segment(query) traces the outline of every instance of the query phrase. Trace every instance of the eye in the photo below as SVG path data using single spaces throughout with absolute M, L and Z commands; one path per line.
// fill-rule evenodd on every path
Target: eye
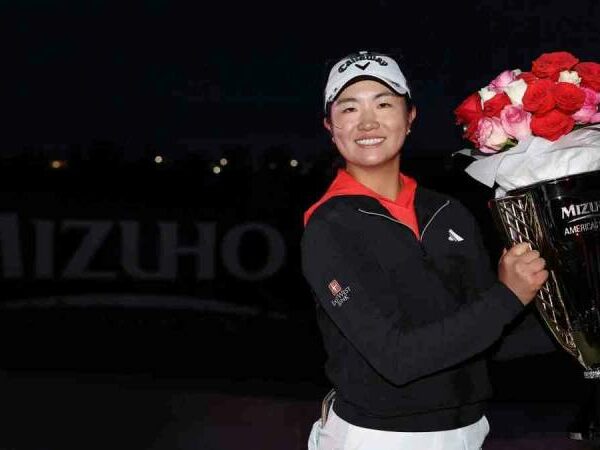
M 342 113 L 348 113 L 355 112 L 356 110 L 356 108 L 352 106 L 348 106 L 342 109 Z
M 380 108 L 391 108 L 393 105 L 389 102 L 382 102 L 378 104 L 379 109 Z

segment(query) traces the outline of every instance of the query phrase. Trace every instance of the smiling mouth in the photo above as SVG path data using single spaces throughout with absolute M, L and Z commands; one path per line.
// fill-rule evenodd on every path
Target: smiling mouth
M 372 146 L 377 145 L 381 143 L 386 139 L 382 137 L 377 137 L 379 138 L 371 138 L 359 139 L 355 141 L 358 145 L 365 146 Z

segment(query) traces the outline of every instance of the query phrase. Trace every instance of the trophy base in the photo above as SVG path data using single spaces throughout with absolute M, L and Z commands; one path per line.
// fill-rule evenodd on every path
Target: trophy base
M 579 422 L 572 424 L 568 432 L 569 439 L 576 441 L 586 441 L 595 445 L 593 448 L 598 448 L 595 446 L 600 444 L 600 429 L 598 426 L 598 421 L 596 418 L 586 417 L 587 421 L 580 420 Z M 593 405 L 594 411 L 587 411 L 588 414 L 596 414 L 595 407 L 597 406 Z
M 600 368 L 595 368 L 593 369 L 585 370 L 583 374 L 585 379 L 600 379 Z
M 585 383 L 586 389 L 582 399 L 579 410 L 574 418 L 573 422 L 568 427 L 568 436 L 571 440 L 582 441 L 586 441 L 592 445 L 589 449 L 597 448 L 600 443 L 600 383 L 595 381 Z
M 570 440 L 585 441 L 596 443 L 600 442 L 600 436 L 597 430 L 591 429 L 584 432 L 569 432 L 568 436 Z

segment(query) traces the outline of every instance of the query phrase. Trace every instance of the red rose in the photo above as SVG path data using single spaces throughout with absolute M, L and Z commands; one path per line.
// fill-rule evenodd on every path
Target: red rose
M 545 53 L 532 62 L 532 71 L 538 78 L 548 78 L 554 81 L 558 80 L 559 73 L 564 70 L 569 70 L 580 61 L 570 53 L 562 51 L 564 52 L 559 52 Z
M 593 62 L 584 62 L 575 66 L 574 70 L 577 72 L 582 79 L 581 84 L 582 87 L 587 87 L 596 91 L 600 91 L 600 64 Z
M 534 113 L 543 114 L 553 109 L 555 105 L 555 100 L 552 94 L 553 82 L 547 79 L 540 79 L 529 84 L 523 96 L 522 102 L 524 110 Z
M 523 72 L 517 76 L 516 79 L 522 79 L 527 83 L 525 84 L 529 84 L 533 82 L 538 79 L 533 73 L 529 72 Z
M 469 124 L 474 121 L 478 120 L 483 114 L 480 97 L 478 93 L 473 93 L 468 97 L 456 108 L 454 112 L 456 117 L 456 124 Z
M 506 93 L 502 92 L 497 94 L 490 99 L 484 102 L 483 109 L 483 115 L 490 117 L 499 117 L 502 110 L 505 106 L 511 104 L 510 98 Z
M 470 141 L 478 148 L 479 146 L 479 141 L 477 132 L 478 128 L 478 124 L 479 120 L 473 120 L 466 128 L 464 133 L 464 137 Z
M 552 110 L 545 114 L 534 114 L 531 121 L 531 128 L 533 134 L 547 139 L 553 141 L 568 133 L 573 129 L 575 122 L 573 118 L 566 114 L 558 110 Z
M 552 94 L 555 99 L 557 108 L 568 115 L 573 114 L 579 110 L 583 106 L 586 96 L 585 92 L 581 88 L 571 83 L 561 82 L 556 83 L 552 89 Z

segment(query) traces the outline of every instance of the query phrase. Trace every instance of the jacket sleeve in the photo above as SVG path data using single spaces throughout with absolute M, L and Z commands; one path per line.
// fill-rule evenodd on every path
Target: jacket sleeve
M 409 288 L 403 298 L 391 290 L 385 274 L 375 261 L 359 260 L 352 252 L 349 245 L 341 245 L 333 230 L 334 226 L 324 221 L 315 221 L 306 230 L 302 242 L 302 270 L 317 300 L 342 333 L 377 372 L 393 384 L 401 385 L 459 363 L 489 348 L 500 336 L 504 326 L 522 311 L 522 305 L 510 290 L 500 282 L 495 282 L 469 302 L 441 320 L 414 327 L 401 305 L 417 300 L 409 297 L 411 289 L 423 289 L 423 286 L 410 286 L 411 279 L 404 280 Z M 379 306 L 382 296 L 395 296 L 400 307 L 393 311 L 383 312 Z M 431 294 L 444 298 L 452 295 L 445 289 L 438 287 L 438 291 Z
M 532 355 L 548 353 L 560 350 L 560 346 L 547 328 L 533 304 L 525 309 L 521 316 L 507 327 L 506 331 L 502 338 L 494 349 L 492 357 L 494 360 L 501 361 Z
M 545 325 L 533 303 L 531 303 L 503 330 L 502 338 L 493 346 L 491 355 L 493 359 L 498 361 L 512 359 L 525 356 L 552 352 L 559 349 L 558 345 Z M 471 279 L 487 280 L 498 277 L 492 270 L 490 264 L 489 251 L 484 244 L 479 224 L 468 211 L 473 229 L 472 235 L 476 245 L 479 256 L 473 260 L 479 262 L 472 267 L 473 272 L 469 275 Z

